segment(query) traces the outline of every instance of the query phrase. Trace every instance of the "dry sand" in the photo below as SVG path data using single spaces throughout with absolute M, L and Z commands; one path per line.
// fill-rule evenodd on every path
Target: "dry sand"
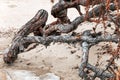
M 81 48 L 79 44 L 75 47 L 73 45 L 69 45 L 65 43 L 54 43 L 56 44 L 51 43 L 51 45 L 46 48 L 42 45 L 37 46 L 36 48 L 27 52 L 21 53 L 18 58 L 15 62 L 15 63 L 10 66 L 7 65 L 3 62 L 2 57 L 4 56 L 0 55 L 0 69 L 10 69 L 15 70 L 13 69 L 22 70 L 27 70 L 32 71 L 39 76 L 43 74 L 51 72 L 54 73 L 62 79 L 60 80 L 81 80 L 79 76 L 78 75 L 79 67 L 81 60 L 82 52 Z M 6 49 L 8 47 L 11 41 L 13 36 L 12 32 L 14 32 L 15 31 L 9 32 L 11 31 L 6 30 L 6 28 L 11 29 L 15 28 L 19 28 L 23 25 L 34 16 L 36 12 L 40 9 L 44 9 L 48 11 L 49 13 L 50 15 L 50 10 L 52 5 L 49 1 L 51 0 L 11 0 L 0 0 L 0 13 L 1 11 L 0 20 L 1 33 L 0 42 L 0 53 L 2 54 L 5 48 Z M 98 48 L 102 48 L 100 47 L 107 43 L 100 43 L 100 44 L 93 46 L 90 50 L 89 62 L 92 64 L 96 64 L 97 58 Z M 85 23 L 80 24 L 76 32 L 83 32 L 84 30 L 91 29 L 94 27 L 95 23 L 83 22 Z M 75 9 L 71 9 L 68 15 L 73 20 L 78 14 L 76 10 Z M 105 61 L 110 58 L 110 56 L 105 54 L 106 55 L 100 56 L 102 57 L 100 63 L 101 61 L 101 66 L 103 66 Z M 56 20 L 51 16 L 49 15 L 49 19 L 47 23 L 51 23 L 49 22 Z M 98 29 L 97 27 L 97 31 L 103 30 L 103 29 L 100 24 Z M 9 31 L 6 33 L 4 33 L 4 31 Z M 71 53 L 71 51 L 73 52 L 75 53 Z M 110 30 L 109 28 L 108 30 Z
M 45 46 L 41 45 L 38 46 L 34 49 L 27 52 L 21 53 L 18 58 L 15 62 L 15 63 L 10 66 L 7 65 L 3 62 L 2 57 L 4 56 L 0 55 L 0 69 L 4 69 L 21 70 L 26 70 L 31 71 L 38 75 L 38 76 L 43 75 L 47 73 L 53 73 L 60 77 L 61 79 L 62 80 L 83 80 L 78 76 L 79 72 L 79 66 L 81 61 L 82 51 L 80 46 L 78 43 L 75 48 L 74 45 L 69 45 L 65 43 L 54 43 L 56 44 L 51 43 L 51 45 L 46 48 Z M 97 58 L 98 54 L 96 53 L 104 51 L 102 50 L 97 50 L 99 49 L 106 44 L 110 44 L 108 43 L 103 43 L 105 42 L 101 43 L 92 47 L 90 50 L 89 61 L 91 64 L 95 65 L 98 59 Z M 7 36 L 8 34 L 4 37 L 1 37 L 0 40 L 0 46 L 1 54 L 5 48 L 7 48 L 11 41 L 13 35 L 9 37 Z M 76 32 L 80 32 L 86 30 L 89 26 L 89 29 L 92 29 L 93 24 L 96 25 L 93 23 L 85 22 L 81 24 L 80 23 L 78 30 L 77 28 Z M 101 58 L 99 62 L 101 65 L 98 67 L 102 67 L 104 68 L 106 60 L 110 58 L 110 56 L 106 54 L 102 55 L 100 55 Z

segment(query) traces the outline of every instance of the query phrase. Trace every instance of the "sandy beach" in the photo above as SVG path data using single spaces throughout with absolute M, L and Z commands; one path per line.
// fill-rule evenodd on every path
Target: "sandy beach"
M 0 68 L 1 70 L 5 69 L 20 70 L 26 70 L 34 72 L 37 76 L 43 75 L 50 72 L 55 74 L 60 77 L 61 80 L 82 80 L 79 76 L 79 66 L 81 61 L 82 51 L 80 45 L 81 44 L 78 44 L 75 46 L 64 43 L 54 43 L 56 44 L 51 43 L 51 45 L 46 48 L 46 47 L 40 44 L 34 49 L 27 52 L 21 53 L 16 61 L 10 66 L 6 65 L 3 61 L 3 55 L 2 57 L 3 52 L 10 44 L 14 35 L 14 34 L 17 30 L 34 16 L 38 10 L 43 9 L 47 10 L 49 14 L 47 24 L 51 22 L 56 20 L 56 19 L 52 17 L 50 12 L 53 5 L 54 4 L 50 3 L 50 0 L 0 0 L 0 43 Z M 94 46 L 90 49 L 89 62 L 94 65 L 96 64 L 98 55 L 96 54 L 99 52 L 101 52 L 97 50 L 106 44 L 110 44 L 108 43 L 101 43 L 99 44 Z M 78 28 L 75 31 L 80 33 L 88 29 L 92 29 L 94 27 L 95 23 L 85 22 L 81 24 L 80 24 Z M 71 21 L 77 17 L 78 16 L 79 16 L 78 12 L 73 8 L 68 10 L 68 15 L 71 20 Z M 100 61 L 101 63 L 101 67 L 105 65 L 106 60 L 110 58 L 110 55 L 104 54 L 105 55 L 100 55 L 101 57 Z M 103 29 L 104 28 L 100 26 L 103 24 L 98 25 L 101 27 L 97 28 L 97 31 L 102 31 Z M 113 29 L 108 28 L 108 31 L 113 32 Z M 120 64 L 118 59 L 118 61 L 115 62 L 119 64 Z M 84 8 L 82 7 L 83 12 L 84 12 Z

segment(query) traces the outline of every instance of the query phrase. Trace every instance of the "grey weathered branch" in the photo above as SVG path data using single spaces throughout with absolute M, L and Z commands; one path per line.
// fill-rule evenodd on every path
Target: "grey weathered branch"
M 13 61 L 12 60 L 11 60 L 12 58 L 10 57 L 14 57 L 15 56 L 16 58 L 17 54 L 18 54 L 22 51 L 24 51 L 25 45 L 23 44 L 30 43 L 38 43 L 46 45 L 44 44 L 50 44 L 52 42 L 69 42 L 67 43 L 74 42 L 79 42 L 83 41 L 93 44 L 91 43 L 95 44 L 98 43 L 102 41 L 108 41 L 117 42 L 119 41 L 119 37 L 118 35 L 114 35 L 108 34 L 104 35 L 98 34 L 94 34 L 94 37 L 93 34 L 90 33 L 90 31 L 84 31 L 82 35 L 78 35 L 74 36 L 70 35 L 58 36 L 50 36 L 46 37 L 36 36 L 31 36 L 23 37 L 19 36 L 22 37 L 15 40 L 17 41 L 13 41 L 14 43 L 13 42 L 9 49 L 7 53 L 6 51 L 7 55 L 5 53 L 4 60 L 5 61 L 7 62 L 8 59 L 8 61 L 9 62 L 10 61 L 12 61 L 12 62 L 15 60 L 13 59 Z M 9 59 L 7 58 L 10 58 L 10 59 Z
M 80 77 L 84 78 L 86 80 L 93 80 L 97 77 L 98 77 L 103 80 L 107 78 L 111 78 L 115 76 L 114 75 L 110 73 L 106 73 L 105 70 L 100 69 L 95 67 L 96 66 L 93 66 L 88 63 L 89 55 L 89 50 L 91 46 L 103 41 L 107 41 L 118 42 L 117 39 L 118 41 L 118 37 L 117 36 L 113 36 L 109 34 L 105 36 L 105 35 L 98 34 L 100 35 L 96 34 L 96 38 L 94 34 L 94 36 L 93 38 L 93 34 L 90 33 L 90 30 L 87 31 L 86 30 L 83 34 L 83 36 L 81 36 L 81 40 L 83 41 L 82 46 L 83 53 L 82 60 L 79 70 L 80 74 L 79 72 Z M 86 67 L 87 69 L 88 70 L 92 70 L 95 74 L 92 79 L 91 79 L 85 71 Z M 93 45 L 90 45 L 91 44 Z
M 69 35 L 53 36 L 44 37 L 38 36 L 30 36 L 24 37 L 20 40 L 19 41 L 19 42 L 15 44 L 17 45 L 14 45 L 13 51 L 15 55 L 19 54 L 20 52 L 20 50 L 16 50 L 15 46 L 16 47 L 19 49 L 22 49 L 20 48 L 21 46 L 23 50 L 25 49 L 24 46 L 24 44 L 29 43 L 38 43 L 46 45 L 46 44 L 50 44 L 52 42 L 61 42 L 65 43 L 76 42 L 82 42 L 83 55 L 81 64 L 80 69 L 80 74 L 81 78 L 83 75 L 85 79 L 88 79 L 89 78 L 84 70 L 86 69 L 91 70 L 94 72 L 95 72 L 97 78 L 98 77 L 102 79 L 105 78 L 110 78 L 114 76 L 113 74 L 109 73 L 103 72 L 104 70 L 97 68 L 93 66 L 88 63 L 89 48 L 91 47 L 91 44 L 94 45 L 100 42 L 105 41 L 111 41 L 116 43 L 119 42 L 119 36 L 114 34 L 114 35 L 109 34 L 103 35 L 100 33 L 91 33 L 89 29 L 88 31 L 83 32 L 83 34 L 79 35 L 78 34 L 74 35 Z M 13 60 L 12 58 L 14 57 L 12 53 L 12 56 L 10 57 L 7 53 L 7 56 L 4 56 L 5 60 L 10 61 L 12 60 L 12 63 L 16 58 Z
M 97 68 L 94 66 L 88 63 L 86 67 L 88 70 L 92 70 L 95 74 L 95 77 L 93 75 L 93 78 L 94 78 L 98 77 L 102 80 L 106 79 L 106 78 L 110 79 L 108 78 L 113 78 L 114 76 L 115 75 L 107 72 L 103 72 L 105 71 L 102 69 Z M 93 80 L 95 79 L 93 79 L 91 79 Z
M 86 75 L 88 74 L 84 71 L 86 67 L 88 62 L 89 52 L 90 45 L 86 42 L 83 42 L 82 45 L 82 49 L 83 53 L 82 60 L 79 70 L 79 73 L 80 77 L 85 78 L 83 79 L 88 80 L 90 78 Z
M 68 3 L 57 3 L 57 4 L 53 6 L 51 13 L 53 16 L 65 9 L 74 7 L 78 5 L 81 5 L 86 6 L 87 2 L 87 0 L 77 0 L 77 1 L 73 3 L 74 2 Z M 104 7 L 105 9 L 105 4 L 106 0 L 104 0 L 101 2 L 100 0 L 96 0 L 95 2 L 97 2 L 94 4 L 99 4 L 99 5 Z M 116 5 L 112 2 L 114 1 L 111 1 L 110 8 L 110 10 L 114 11 L 115 9 L 116 11 Z M 120 0 L 118 0 L 118 8 L 120 8 Z M 94 1 L 94 0 L 91 0 L 89 4 L 92 4 L 92 1 Z M 99 10 L 97 10 L 99 13 L 100 8 Z
M 48 15 L 47 11 L 46 11 L 42 9 L 40 10 L 39 10 L 35 16 L 28 22 L 23 26 L 22 27 L 17 33 L 13 39 L 11 45 L 8 49 L 6 53 L 5 51 L 4 57 L 4 61 L 7 63 L 13 63 L 13 61 L 17 58 L 17 54 L 23 51 L 24 47 L 26 47 L 31 43 L 26 42 L 28 43 L 23 44 L 20 42 L 22 38 L 27 37 L 29 33 L 34 32 L 35 29 L 38 28 L 44 27 L 47 20 Z
M 53 25 L 49 28 L 46 30 L 45 31 L 46 36 L 47 35 L 55 31 L 57 31 L 63 33 L 67 33 L 72 31 L 76 29 L 80 23 L 84 22 L 86 19 L 86 14 L 81 15 L 83 16 L 78 17 L 75 19 L 69 24 L 59 24 Z M 100 16 L 106 13 L 105 6 L 104 4 L 100 4 L 88 12 L 87 17 L 89 19 L 94 17 L 95 16 Z M 110 5 L 110 10 L 114 10 L 112 11 L 116 10 L 116 6 L 112 3 Z M 60 9 L 62 8 L 65 9 L 63 8 L 68 8 L 70 7 L 62 6 L 64 7 L 60 7 Z M 59 7 L 57 6 L 55 10 L 56 12 L 56 9 L 59 10 Z M 119 7 L 120 9 L 120 6 Z
M 47 46 L 52 42 L 72 43 L 75 42 L 81 43 L 82 48 L 83 52 L 82 61 L 80 67 L 80 74 L 78 74 L 86 80 L 91 80 L 91 79 L 88 75 L 85 70 L 90 70 L 94 72 L 95 74 L 93 77 L 94 80 L 97 77 L 103 80 L 107 78 L 115 77 L 114 76 L 114 75 L 105 71 L 107 70 L 106 68 L 105 70 L 97 68 L 88 63 L 89 53 L 89 51 L 90 47 L 94 45 L 99 43 L 100 42 L 113 42 L 118 43 L 120 40 L 120 36 L 117 34 L 102 34 L 101 32 L 97 33 L 92 33 L 91 30 L 87 30 L 85 31 L 81 34 L 71 34 L 55 36 L 52 35 L 44 37 L 43 34 L 47 35 L 50 34 L 55 31 L 58 32 L 63 33 L 67 33 L 72 31 L 78 27 L 78 25 L 86 20 L 86 14 L 84 14 L 78 17 L 70 23 L 64 24 L 60 23 L 55 25 L 53 25 L 44 31 L 42 30 L 45 26 L 48 15 L 47 11 L 43 10 L 39 10 L 37 14 L 27 23 L 20 29 L 13 39 L 13 40 L 10 47 L 8 49 L 6 53 L 5 51 L 4 57 L 4 61 L 7 63 L 12 63 L 17 59 L 17 55 L 22 52 L 27 48 L 29 44 L 33 43 L 37 43 L 42 44 L 46 46 Z M 60 12 L 65 9 L 73 7 L 80 5 L 86 5 L 86 0 L 77 0 L 80 2 L 73 2 L 57 3 L 54 7 L 53 5 L 52 12 L 50 12 L 54 15 L 58 14 Z M 102 3 L 101 3 L 88 12 L 87 17 L 89 19 L 95 17 L 93 16 L 98 16 L 96 17 L 103 15 L 107 12 L 105 6 L 104 2 Z M 110 6 L 110 10 L 114 11 L 116 8 L 115 4 L 111 3 Z M 32 32 L 36 35 L 34 36 L 28 36 L 30 32 L 31 34 Z M 65 12 L 65 16 L 62 17 L 67 17 L 66 13 L 66 11 L 62 13 L 64 14 Z M 117 6 L 120 8 L 120 5 Z M 36 31 L 37 29 L 37 32 L 33 32 Z M 96 3 L 97 4 L 100 2 Z M 61 19 L 62 20 L 65 18 Z M 68 20 L 67 18 L 65 19 Z M 60 14 L 59 16 L 61 16 Z
M 84 13 L 82 16 L 78 17 L 74 20 L 70 23 L 72 24 L 59 24 L 53 25 L 49 28 L 46 30 L 45 29 L 45 34 L 47 34 L 47 35 L 54 31 L 57 31 L 63 33 L 67 33 L 72 31 L 76 29 L 80 23 L 84 22 L 86 18 L 86 16 Z M 102 8 L 102 5 L 100 5 L 94 8 L 90 11 L 88 13 L 88 18 L 91 18 L 95 16 L 93 15 L 99 16 L 101 13 L 100 9 Z
M 23 25 L 19 31 L 17 33 L 13 39 L 17 38 L 18 36 L 27 37 L 25 36 L 29 35 L 29 33 L 33 32 L 35 28 L 44 27 L 46 23 L 48 16 L 48 12 L 42 9 L 40 10 L 39 10 L 33 18 L 24 25 Z
M 100 33 L 96 34 L 98 33 L 92 33 L 94 34 L 90 33 L 89 29 L 88 31 L 82 32 L 85 34 L 77 35 L 79 34 L 72 36 L 74 35 L 67 35 L 53 36 L 44 37 L 38 36 L 30 36 L 22 38 L 22 42 L 24 43 L 28 42 L 32 43 L 36 43 L 45 44 L 45 43 L 50 44 L 52 42 L 62 42 L 66 43 L 73 42 L 80 42 L 84 41 L 92 44 L 93 43 L 98 44 L 96 43 L 103 42 L 113 42 L 118 43 L 120 39 L 119 40 L 120 37 L 118 35 L 114 34 L 113 35 L 111 34 L 107 34 L 103 35 Z

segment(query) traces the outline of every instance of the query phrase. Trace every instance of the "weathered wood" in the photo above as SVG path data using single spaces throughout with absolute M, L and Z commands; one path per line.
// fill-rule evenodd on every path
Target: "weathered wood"
M 42 9 L 40 10 L 39 10 L 33 18 L 24 25 L 22 27 L 17 33 L 13 39 L 14 39 L 18 36 L 20 36 L 24 37 L 28 35 L 29 33 L 34 32 L 35 29 L 38 28 L 42 27 L 42 29 L 45 25 L 48 17 L 48 12 Z
M 115 24 L 119 26 L 119 21 L 117 22 L 112 18 L 111 17 L 108 10 L 108 6 L 109 6 L 109 10 L 113 11 L 119 9 L 120 7 L 120 5 L 115 6 L 117 5 L 111 0 L 74 0 L 70 2 L 70 0 L 59 0 L 59 2 L 53 6 L 51 13 L 54 17 L 58 18 L 58 22 L 57 20 L 54 25 L 53 23 L 46 25 L 45 25 L 48 15 L 48 13 L 44 10 L 39 10 L 37 14 L 27 23 L 20 29 L 13 39 L 13 40 L 10 47 L 8 49 L 6 53 L 5 51 L 4 57 L 4 61 L 7 63 L 12 63 L 17 59 L 17 55 L 22 52 L 23 52 L 25 48 L 27 48 L 29 44 L 34 43 L 38 43 L 47 46 L 52 42 L 74 43 L 81 43 L 81 45 L 83 52 L 82 61 L 80 67 L 80 71 L 79 69 L 80 74 L 79 75 L 86 80 L 94 80 L 97 77 L 101 79 L 102 80 L 104 80 L 108 78 L 113 78 L 114 76 L 112 73 L 108 72 L 106 72 L 111 64 L 111 62 L 107 65 L 106 69 L 100 69 L 88 63 L 89 53 L 89 51 L 90 47 L 101 42 L 113 42 L 118 43 L 120 40 L 120 36 L 117 34 L 104 34 L 104 36 L 101 32 L 97 33 L 91 33 L 91 30 L 86 30 L 81 34 L 56 35 L 50 35 L 55 33 L 53 32 L 63 33 L 67 33 L 72 31 L 78 27 L 78 25 L 88 19 L 96 17 L 103 16 L 100 18 L 102 18 L 107 15 Z M 87 12 L 87 13 L 80 16 L 71 22 L 70 22 L 68 17 L 67 14 L 67 9 L 81 5 L 89 7 L 89 5 L 97 5 L 95 4 L 99 4 L 91 10 Z M 90 70 L 96 74 L 88 76 L 88 73 L 86 73 L 85 69 Z M 34 34 L 34 36 L 28 36 L 28 34 L 33 32 Z M 120 0 L 117 0 L 115 1 L 119 3 L 117 4 L 120 4 Z M 107 4 L 107 9 L 106 6 L 106 1 L 110 2 L 108 3 Z M 116 58 L 112 59 L 113 60 Z M 119 17 L 118 15 L 117 17 Z M 44 31 L 43 29 L 44 27 Z M 91 78 L 92 76 L 92 79 Z
M 56 14 L 63 10 L 68 8 L 72 8 L 78 5 L 82 5 L 85 6 L 95 4 L 93 5 L 99 4 L 103 4 L 105 7 L 106 0 L 77 0 L 75 2 L 65 3 L 57 3 L 57 4 L 53 6 L 51 13 L 53 16 L 58 15 Z M 115 10 L 116 8 L 115 4 L 113 4 L 114 0 L 111 0 L 111 3 L 110 10 Z M 116 0 L 118 3 L 118 8 L 120 8 L 120 4 L 119 6 L 120 3 L 120 0 Z M 88 2 L 89 1 L 89 4 L 87 4 Z
M 103 41 L 104 43 L 104 41 L 107 42 L 111 41 L 116 43 L 119 42 L 120 35 L 119 38 L 117 35 L 105 34 L 107 35 L 102 35 L 99 33 L 94 34 L 94 35 L 93 37 L 93 33 L 92 33 L 89 31 L 85 31 L 84 33 L 80 35 L 76 34 L 77 35 L 71 35 L 51 36 L 46 37 L 36 36 L 30 36 L 24 37 L 18 42 L 22 45 L 19 45 L 19 47 L 24 44 L 27 43 L 39 43 L 44 45 L 48 45 L 52 42 L 59 42 L 68 43 L 79 42 L 79 43 L 83 42 L 82 46 L 83 50 L 83 56 L 82 61 L 80 67 L 80 76 L 86 79 L 88 79 L 87 73 L 84 72 L 84 69 L 87 68 L 89 69 L 87 70 L 91 70 L 96 73 L 97 73 L 96 77 L 103 78 L 110 78 L 114 76 L 113 74 L 109 73 L 103 72 L 104 70 L 97 68 L 96 68 L 88 63 L 89 48 L 93 45 L 98 44 L 98 43 Z M 7 59 L 11 60 L 11 57 L 8 58 L 8 55 L 7 58 Z M 20 52 L 15 50 L 15 52 L 19 53 Z M 88 44 L 89 43 L 91 44 Z M 13 58 L 13 55 L 12 56 Z
M 49 35 L 51 33 L 55 31 L 57 32 L 66 33 L 70 32 L 76 29 L 80 23 L 84 22 L 86 19 L 86 14 L 81 15 L 83 16 L 78 17 L 75 19 L 69 24 L 60 24 L 52 25 L 48 28 L 45 30 L 45 35 Z M 104 4 L 100 4 L 88 12 L 87 17 L 89 19 L 94 17 L 94 16 L 98 17 L 96 16 L 100 16 L 106 13 L 105 9 L 105 5 Z M 110 4 L 110 9 L 115 10 L 116 10 L 115 5 L 114 4 Z M 56 7 L 55 11 L 57 9 L 62 9 L 57 7 Z M 62 6 L 65 7 L 63 9 L 66 7 Z
M 47 36 L 54 32 L 65 33 L 71 32 L 72 31 L 76 29 L 80 23 L 84 22 L 84 21 L 91 18 L 100 16 L 105 14 L 107 11 L 105 7 L 106 7 L 105 2 L 107 1 L 102 2 L 99 0 L 98 1 L 94 0 L 94 4 L 100 4 L 94 8 L 87 13 L 87 19 L 86 18 L 86 14 L 84 14 L 80 16 L 75 19 L 70 23 L 69 22 L 66 11 L 67 8 L 71 8 L 76 6 L 79 5 L 87 4 L 87 1 L 86 0 L 82 0 L 78 1 L 80 0 L 76 0 L 73 2 L 65 2 L 62 0 L 61 0 L 56 4 L 52 7 L 52 9 L 51 14 L 55 17 L 56 17 L 61 20 L 57 22 L 57 25 L 56 23 L 52 25 L 47 25 L 50 27 L 46 29 L 45 30 L 45 35 Z M 109 5 L 110 10 L 114 11 L 115 9 L 116 11 L 116 6 L 113 2 L 112 0 L 111 3 Z M 118 3 L 120 3 L 120 0 L 118 0 Z M 89 4 L 92 4 L 93 2 L 91 1 L 90 1 L 91 3 Z M 120 5 L 118 5 L 118 8 L 120 8 Z M 65 19 L 65 23 L 64 21 Z M 61 17 L 62 16 L 64 17 Z
M 17 54 L 23 51 L 24 49 L 24 47 L 26 47 L 30 44 L 32 44 L 28 42 L 24 44 L 23 45 L 20 41 L 23 39 L 21 38 L 27 37 L 28 34 L 32 32 L 34 33 L 34 32 L 37 28 L 39 30 L 39 28 L 43 28 L 45 26 L 47 19 L 48 15 L 47 11 L 46 11 L 42 9 L 40 10 L 39 10 L 35 16 L 23 26 L 22 27 L 17 33 L 13 39 L 11 45 L 7 51 L 6 53 L 5 51 L 4 57 L 4 61 L 7 63 L 13 63 L 13 61 L 17 58 Z M 41 32 L 43 31 L 38 31 L 42 33 L 39 34 L 44 34 Z
M 29 36 L 21 38 L 21 40 L 17 43 L 21 43 L 21 45 L 25 44 L 26 43 L 37 43 L 47 45 L 45 44 L 50 44 L 52 42 L 62 42 L 67 43 L 76 42 L 80 42 L 84 41 L 92 44 L 96 44 L 100 42 L 109 41 L 107 42 L 111 41 L 116 43 L 119 42 L 119 37 L 116 35 L 107 34 L 105 35 L 101 35 L 99 32 L 98 34 L 94 34 L 94 37 L 92 33 L 89 32 L 91 31 L 87 31 L 87 33 L 86 32 L 85 30 L 84 34 L 83 34 L 81 35 L 76 34 L 78 35 L 67 35 L 61 36 L 63 35 L 59 36 L 50 36 L 46 37 L 38 36 Z M 84 35 L 87 34 L 89 34 L 88 35 Z M 95 36 L 96 35 L 96 38 Z

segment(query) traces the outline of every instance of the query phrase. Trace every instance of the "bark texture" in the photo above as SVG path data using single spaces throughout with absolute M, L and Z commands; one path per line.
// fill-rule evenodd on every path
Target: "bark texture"
M 11 45 L 7 50 L 4 55 L 4 62 L 7 63 L 12 63 L 17 59 L 17 55 L 25 50 L 29 45 L 33 43 L 42 44 L 46 46 L 47 46 L 52 42 L 56 42 L 69 43 L 73 44 L 74 43 L 80 43 L 82 48 L 83 54 L 82 59 L 79 70 L 79 76 L 83 78 L 85 80 L 95 80 L 96 78 L 96 77 L 101 79 L 102 80 L 110 79 L 115 77 L 115 76 L 112 72 L 108 72 L 112 65 L 112 62 L 116 59 L 118 55 L 113 57 L 107 65 L 105 69 L 100 69 L 95 66 L 94 66 L 89 63 L 88 64 L 89 54 L 89 50 L 92 46 L 97 44 L 100 42 L 112 42 L 119 43 L 120 39 L 120 35 L 119 37 L 120 31 L 119 32 L 120 23 L 120 16 L 118 15 L 112 15 L 111 12 L 115 10 L 119 10 L 120 6 L 120 0 L 114 0 L 116 1 L 110 0 L 72 0 L 74 1 L 66 0 L 59 0 L 59 2 L 55 4 L 52 8 L 51 13 L 54 17 L 58 18 L 58 20 L 50 24 L 46 25 L 46 23 L 48 15 L 47 11 L 43 10 L 43 9 L 38 11 L 36 15 L 27 23 L 20 29 L 13 39 Z M 97 32 L 91 32 L 91 30 L 87 30 L 85 31 L 81 34 L 79 33 L 75 34 L 59 35 L 62 33 L 68 33 L 76 29 L 80 23 L 81 23 L 87 20 L 89 21 L 92 18 L 96 18 L 96 17 L 100 18 L 104 21 L 106 16 L 107 20 L 113 21 L 112 22 L 116 25 L 117 25 L 116 30 L 114 34 L 107 34 L 109 33 L 104 34 L 101 32 L 95 33 Z M 70 21 L 67 15 L 67 10 L 68 8 L 72 8 L 75 7 L 81 15 L 72 21 Z M 89 9 L 90 5 L 94 6 L 95 5 L 91 10 L 86 10 L 86 12 L 85 14 L 81 14 L 79 10 L 80 8 L 79 4 L 80 5 L 87 6 L 87 9 Z M 89 70 L 90 70 L 95 74 L 93 75 L 86 72 Z M 34 36 L 27 36 L 31 33 L 34 33 Z M 57 36 L 56 33 L 59 33 Z M 54 1 L 52 0 L 51 0 L 52 2 Z

